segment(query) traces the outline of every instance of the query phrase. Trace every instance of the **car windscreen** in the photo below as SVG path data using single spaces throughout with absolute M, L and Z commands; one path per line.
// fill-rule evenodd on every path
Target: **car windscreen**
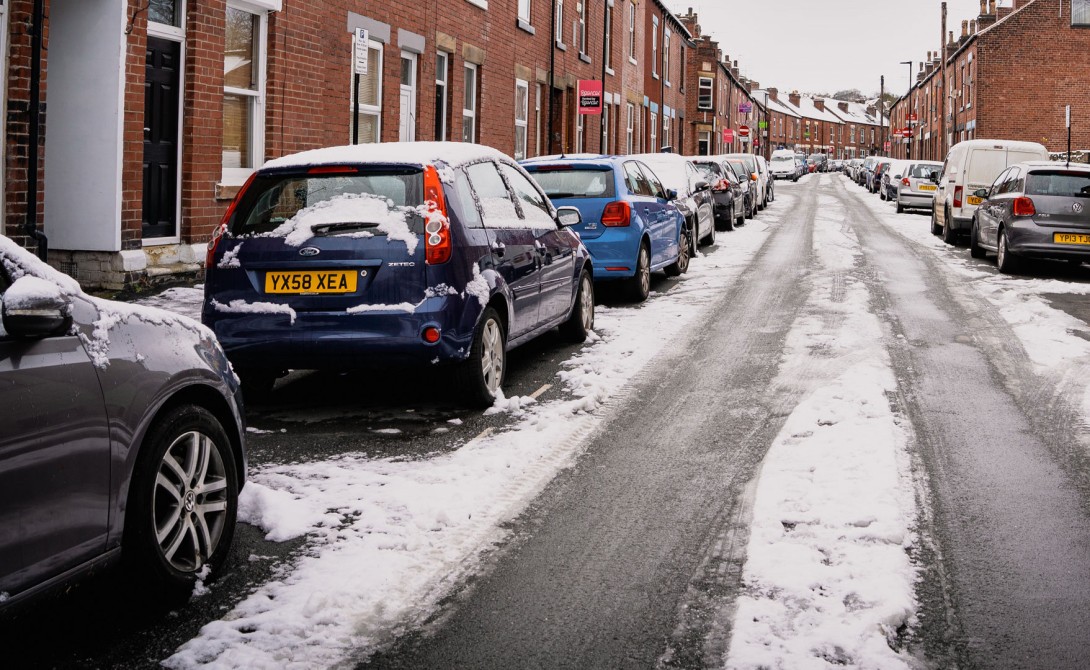
M 615 181 L 612 169 L 608 167 L 584 168 L 575 168 L 564 166 L 524 166 L 548 197 L 557 199 L 572 198 L 615 198 Z
M 423 234 L 423 219 L 417 209 L 423 202 L 423 172 L 418 168 L 401 168 L 366 171 L 350 168 L 342 172 L 313 172 L 267 174 L 257 176 L 243 195 L 229 225 L 231 233 L 237 236 L 255 234 L 290 234 L 297 224 L 304 224 L 315 232 L 357 231 L 366 230 L 372 234 L 384 234 L 393 227 L 400 230 L 399 221 L 407 224 L 412 233 Z
M 1058 170 L 1031 172 L 1026 179 L 1025 191 L 1026 195 L 1042 195 L 1085 198 L 1090 197 L 1090 173 L 1084 172 L 1070 172 Z
M 930 180 L 933 175 L 939 173 L 941 166 L 936 165 L 918 164 L 912 167 L 910 174 L 911 177 L 919 179 Z
M 795 160 L 793 157 L 779 156 L 775 156 L 770 160 L 774 163 L 785 163 L 793 165 Z

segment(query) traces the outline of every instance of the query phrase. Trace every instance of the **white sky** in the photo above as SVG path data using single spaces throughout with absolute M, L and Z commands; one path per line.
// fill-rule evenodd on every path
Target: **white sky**
M 940 48 L 941 0 L 664 0 L 667 7 L 680 16 L 691 7 L 698 14 L 702 32 L 719 41 L 722 51 L 738 61 L 742 74 L 766 86 L 787 90 L 834 93 L 839 90 L 857 88 L 869 95 L 878 93 L 882 74 L 886 77 L 886 89 L 900 94 L 908 89 L 908 66 L 899 63 L 912 60 L 914 74 L 928 51 Z M 975 19 L 979 13 L 980 0 L 948 0 L 947 30 L 960 37 L 961 21 Z

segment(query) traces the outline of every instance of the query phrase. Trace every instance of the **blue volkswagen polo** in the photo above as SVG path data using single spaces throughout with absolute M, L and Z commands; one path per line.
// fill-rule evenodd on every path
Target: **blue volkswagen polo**
M 586 250 L 570 227 L 581 223 L 578 209 L 555 208 L 529 176 L 506 154 L 478 145 L 422 142 L 375 144 L 321 149 L 273 160 L 258 170 L 230 207 L 208 249 L 202 321 L 214 331 L 248 391 L 266 392 L 286 369 L 344 369 L 438 364 L 451 367 L 462 398 L 474 405 L 490 405 L 504 381 L 507 351 L 557 326 L 568 339 L 582 342 L 593 325 L 592 267 Z
M 673 277 L 687 272 L 690 246 L 683 216 L 672 202 L 677 194 L 666 189 L 652 171 L 640 161 L 623 156 L 580 155 L 543 157 L 521 161 L 523 165 L 555 204 L 577 207 L 582 215 L 582 222 L 574 227 L 592 257 L 595 281 L 623 281 L 627 294 L 635 301 L 644 301 L 649 294 L 651 272 L 662 271 Z

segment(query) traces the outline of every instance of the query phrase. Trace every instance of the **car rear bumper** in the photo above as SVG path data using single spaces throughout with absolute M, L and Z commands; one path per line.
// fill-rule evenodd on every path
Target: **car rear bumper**
M 635 275 L 638 254 L 641 237 L 633 233 L 639 230 L 635 228 L 607 228 L 596 238 L 583 240 L 584 245 L 590 254 L 595 282 L 629 278 Z
M 931 207 L 933 202 L 934 194 L 926 193 L 916 193 L 900 191 L 897 198 L 897 203 L 907 207 Z
M 1008 224 L 1007 229 L 1009 249 L 1016 255 L 1033 258 L 1066 260 L 1071 259 L 1090 260 L 1090 245 L 1081 245 L 1061 244 L 1054 242 L 1054 233 L 1068 233 L 1080 235 L 1090 235 L 1089 229 L 1058 228 L 1047 228 L 1039 226 L 1028 220 L 1019 220 Z

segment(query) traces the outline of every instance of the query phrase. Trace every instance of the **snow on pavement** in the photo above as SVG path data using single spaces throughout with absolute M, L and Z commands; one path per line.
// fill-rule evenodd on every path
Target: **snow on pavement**
M 459 580 L 479 569 L 485 553 L 506 536 L 501 524 L 517 516 L 560 470 L 571 465 L 610 409 L 609 403 L 625 397 L 625 387 L 635 375 L 679 337 L 743 270 L 768 236 L 769 224 L 779 220 L 787 207 L 774 209 L 723 239 L 715 252 L 692 259 L 689 273 L 664 296 L 657 293 L 640 307 L 596 308 L 596 337 L 563 365 L 559 381 L 568 392 L 565 398 L 537 403 L 500 401 L 499 409 L 516 409 L 512 428 L 471 441 L 453 452 L 426 460 L 373 459 L 359 453 L 319 462 L 253 468 L 240 503 L 240 519 L 261 527 L 272 540 L 307 535 L 307 548 L 285 576 L 260 587 L 222 619 L 207 625 L 163 664 L 171 668 L 300 668 L 327 667 L 355 660 L 423 621 Z

